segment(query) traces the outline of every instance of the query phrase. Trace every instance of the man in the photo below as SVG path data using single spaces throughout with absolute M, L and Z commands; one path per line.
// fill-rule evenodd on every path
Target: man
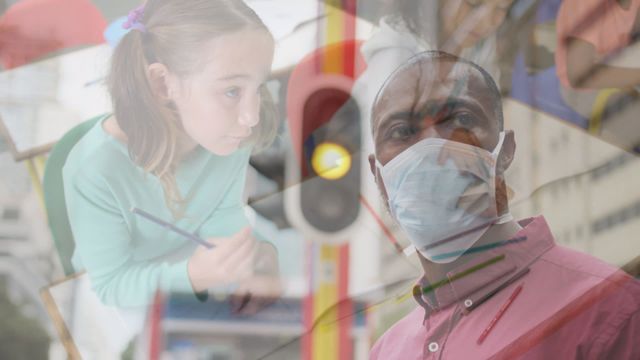
M 543 216 L 515 222 L 510 216 L 504 174 L 514 158 L 515 142 L 513 131 L 504 131 L 500 95 L 492 78 L 479 66 L 446 53 L 434 51 L 418 54 L 398 69 L 381 88 L 372 108 L 372 130 L 376 153 L 369 158 L 372 172 L 390 212 L 416 249 L 424 270 L 424 276 L 414 288 L 414 298 L 420 306 L 388 330 L 373 346 L 371 359 L 484 359 L 488 358 L 563 359 L 640 359 L 640 286 L 632 278 L 613 267 L 587 255 L 556 245 Z

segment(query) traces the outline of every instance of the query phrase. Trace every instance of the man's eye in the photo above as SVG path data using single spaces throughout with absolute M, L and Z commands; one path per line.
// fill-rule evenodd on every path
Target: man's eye
M 240 96 L 240 88 L 236 87 L 232 87 L 234 88 L 227 89 L 224 94 L 228 97 L 231 98 L 236 98 Z
M 395 140 L 405 140 L 416 134 L 419 131 L 413 126 L 404 124 L 402 125 L 398 125 L 391 128 L 388 135 L 389 138 Z
M 475 126 L 475 118 L 472 116 L 468 114 L 463 114 L 459 116 L 456 116 L 456 121 L 458 126 L 470 129 Z
M 447 118 L 443 125 L 453 129 L 461 129 L 459 128 L 468 129 L 473 129 L 476 125 L 476 121 L 475 117 L 470 114 L 466 113 L 462 113 L 458 114 L 454 114 Z
M 477 7 L 484 4 L 482 0 L 466 0 L 466 3 L 472 7 Z

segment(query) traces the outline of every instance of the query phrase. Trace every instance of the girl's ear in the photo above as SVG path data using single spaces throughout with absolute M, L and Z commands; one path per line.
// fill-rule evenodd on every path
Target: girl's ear
M 177 94 L 178 87 L 177 80 L 164 64 L 158 63 L 151 63 L 148 68 L 148 78 L 153 92 L 158 98 L 164 101 L 174 101 Z

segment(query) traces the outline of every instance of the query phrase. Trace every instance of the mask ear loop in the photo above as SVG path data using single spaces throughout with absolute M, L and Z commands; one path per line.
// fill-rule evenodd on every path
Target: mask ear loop
M 414 254 L 417 253 L 417 250 L 414 245 L 410 245 L 403 249 L 403 254 L 406 256 L 404 257 L 409 257 Z
M 496 160 L 497 163 L 497 159 L 502 149 L 506 135 L 505 131 L 501 131 L 499 134 L 499 137 L 498 142 L 492 153 L 492 155 Z
M 498 165 L 498 158 L 500 154 L 506 135 L 505 131 L 500 131 L 498 143 L 492 154 L 494 158 L 496 163 L 496 168 Z M 496 219 L 495 224 L 503 224 L 513 220 L 514 219 L 511 213 L 509 211 L 506 213 L 501 215 Z M 497 167 L 496 170 L 497 173 Z
M 380 162 L 378 158 L 376 156 L 375 163 L 376 167 L 378 171 L 378 173 L 382 174 L 381 173 L 383 167 L 384 167 Z

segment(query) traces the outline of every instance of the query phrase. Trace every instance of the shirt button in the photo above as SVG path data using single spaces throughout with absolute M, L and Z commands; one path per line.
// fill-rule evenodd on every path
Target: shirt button
M 428 348 L 430 352 L 434 352 L 438 351 L 439 347 L 439 345 L 435 342 L 431 342 L 428 346 Z
M 466 299 L 464 302 L 465 307 L 469 308 L 470 307 L 474 304 L 473 303 L 471 299 Z

